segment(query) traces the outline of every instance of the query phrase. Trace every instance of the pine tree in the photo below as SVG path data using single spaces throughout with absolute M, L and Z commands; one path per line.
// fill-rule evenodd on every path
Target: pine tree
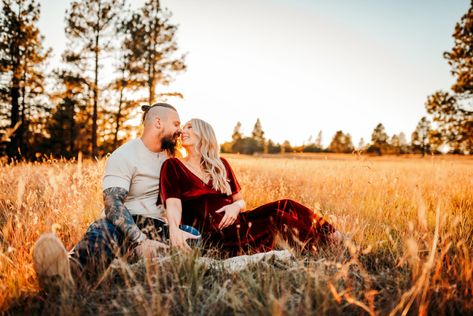
M 312 136 L 310 137 L 308 145 L 302 146 L 302 152 L 310 152 L 312 153 L 317 152 L 321 152 L 323 151 L 322 144 L 322 131 L 319 131 L 319 132 L 314 142 L 310 141 L 312 140 Z
M 406 136 L 404 132 L 400 132 L 399 135 L 399 142 L 400 146 L 404 146 L 407 145 L 407 141 Z
M 263 131 L 261 122 L 259 117 L 255 123 L 252 133 L 252 139 L 255 141 L 256 145 L 256 152 L 267 152 L 267 148 L 265 145 L 264 131 Z
M 454 46 L 450 52 L 445 52 L 444 56 L 452 68 L 451 72 L 457 80 L 451 88 L 454 92 L 468 98 L 473 98 L 473 65 L 471 61 L 473 57 L 473 0 L 471 0 L 469 9 L 462 17 L 460 21 L 456 24 L 453 36 L 455 41 Z
M 473 0 L 472 0 L 468 11 L 456 25 L 453 35 L 455 41 L 454 46 L 450 52 L 445 52 L 444 55 L 451 67 L 451 72 L 456 81 L 451 88 L 454 94 L 443 91 L 438 91 L 428 97 L 425 105 L 428 113 L 432 114 L 434 122 L 438 124 L 439 128 L 438 130 L 442 135 L 444 140 L 451 148 L 454 152 L 473 153 L 473 65 Z
M 281 145 L 280 147 L 281 153 L 289 153 L 293 151 L 293 149 L 289 141 L 287 140 L 285 140 Z
M 112 49 L 112 36 L 115 30 L 115 24 L 122 10 L 124 4 L 124 0 L 76 0 L 71 3 L 70 9 L 66 13 L 66 34 L 75 47 L 79 47 L 77 51 L 70 51 L 65 54 L 66 60 L 73 64 L 83 73 L 87 73 L 88 79 L 93 95 L 92 125 L 91 138 L 92 147 L 91 152 L 92 156 L 96 156 L 98 153 L 97 133 L 99 106 L 101 88 L 99 84 L 101 59 L 104 52 Z M 91 75 L 87 69 L 93 69 Z
M 426 117 L 422 117 L 417 126 L 415 130 L 412 134 L 411 141 L 411 145 L 414 152 L 421 152 L 423 156 L 430 151 L 430 146 L 429 137 L 431 130 L 431 123 Z
M 18 157 L 21 152 L 28 156 L 27 135 L 30 131 L 29 125 L 33 121 L 33 117 L 37 118 L 45 114 L 47 106 L 40 97 L 44 97 L 43 88 L 44 76 L 42 66 L 50 51 L 44 51 L 42 44 L 43 38 L 36 25 L 40 15 L 40 5 L 34 0 L 2 0 L 2 5 L 0 19 L 0 26 L 2 30 L 0 34 L 0 79 L 3 84 L 0 90 L 0 101 L 2 110 L 0 120 L 0 127 L 10 127 L 5 139 L 9 140 L 7 151 L 9 158 Z
M 383 145 L 387 143 L 388 137 L 387 133 L 385 132 L 385 128 L 383 124 L 381 123 L 379 123 L 375 128 L 373 131 L 371 139 L 373 145 Z
M 367 151 L 370 152 L 380 155 L 384 152 L 386 152 L 388 148 L 388 136 L 386 132 L 385 133 L 385 128 L 383 124 L 379 123 L 375 128 L 372 133 L 371 140 L 371 144 L 368 149 Z
M 358 144 L 358 148 L 356 149 L 360 150 L 360 151 L 365 149 L 366 144 L 363 137 L 361 137 Z
M 57 87 L 55 92 L 51 94 L 51 99 L 56 105 L 46 127 L 46 131 L 49 136 L 44 142 L 43 152 L 49 154 L 56 156 L 70 158 L 75 157 L 80 152 L 89 152 L 90 140 L 90 134 L 87 127 L 90 117 L 86 111 L 88 95 L 87 80 L 79 74 L 66 70 L 56 70 L 54 73 Z
M 264 133 L 260 119 L 258 118 L 256 122 L 255 123 L 252 133 L 252 137 L 259 143 L 263 143 L 265 139 L 264 138 Z
M 391 137 L 391 138 L 389 142 L 390 142 L 390 144 L 394 147 L 400 147 L 399 136 L 395 134 Z
M 232 139 L 234 143 L 241 139 L 242 139 L 241 126 L 242 128 L 241 122 L 237 122 L 236 126 L 234 128 L 232 136 Z
M 332 152 L 339 153 L 348 153 L 352 152 L 354 148 L 352 142 L 350 134 L 345 134 L 340 130 L 335 133 L 335 134 L 329 146 L 329 150 Z
M 315 141 L 315 146 L 321 150 L 323 149 L 322 143 L 323 139 L 323 135 L 322 130 L 320 130 Z
M 389 143 L 391 146 L 392 151 L 397 155 L 401 153 L 401 150 L 400 139 L 398 135 L 394 134 L 391 138 L 389 142 Z
M 185 71 L 184 55 L 176 56 L 178 49 L 176 38 L 177 26 L 170 23 L 171 13 L 166 10 L 162 10 L 160 4 L 160 0 L 147 0 L 142 8 L 131 16 L 124 24 L 123 30 L 125 31 L 124 47 L 129 53 L 130 71 L 130 78 L 137 86 L 146 87 L 148 91 L 148 96 L 147 100 L 149 104 L 155 103 L 157 94 L 156 90 L 159 85 L 167 86 L 172 81 L 175 74 L 180 72 Z M 159 94 L 162 95 L 182 96 L 180 93 Z

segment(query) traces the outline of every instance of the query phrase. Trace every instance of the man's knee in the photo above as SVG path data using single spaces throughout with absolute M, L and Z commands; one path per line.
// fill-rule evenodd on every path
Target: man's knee
M 76 245 L 70 253 L 71 257 L 85 269 L 88 269 L 93 266 L 97 266 L 108 265 L 113 260 L 117 253 L 122 241 L 121 235 L 117 228 L 112 223 L 106 219 L 99 219 L 91 224 L 88 228 L 84 236 Z

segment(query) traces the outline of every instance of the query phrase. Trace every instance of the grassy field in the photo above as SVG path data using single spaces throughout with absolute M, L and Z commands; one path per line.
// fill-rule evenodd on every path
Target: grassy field
M 100 215 L 102 206 L 100 184 L 105 161 L 49 162 L 0 166 L 0 310 L 15 314 L 63 313 L 68 314 L 246 314 L 250 315 L 319 314 L 391 315 L 422 314 L 473 314 L 473 158 L 451 157 L 370 158 L 354 155 L 292 155 L 273 157 L 250 157 L 234 155 L 228 157 L 243 188 L 243 194 L 249 208 L 277 199 L 292 198 L 329 217 L 339 229 L 351 237 L 341 249 L 328 249 L 315 254 L 297 254 L 292 265 L 279 262 L 252 265 L 237 274 L 210 269 L 196 261 L 198 250 L 188 256 L 175 255 L 160 263 L 138 263 L 130 267 L 117 263 L 100 285 L 61 302 L 42 293 L 38 287 L 31 260 L 31 248 L 41 232 L 54 231 L 69 249 L 80 239 L 88 224 Z

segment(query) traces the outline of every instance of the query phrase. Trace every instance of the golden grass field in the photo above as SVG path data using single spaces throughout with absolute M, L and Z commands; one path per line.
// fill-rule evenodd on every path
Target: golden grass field
M 31 248 L 40 234 L 54 230 L 69 249 L 80 239 L 89 223 L 100 216 L 102 205 L 100 184 L 105 161 L 23 163 L 0 166 L 0 312 L 31 314 L 45 313 L 49 311 L 71 314 L 257 314 L 261 315 L 274 314 L 369 314 L 373 315 L 440 314 L 473 314 L 473 157 L 417 157 L 403 158 L 391 157 L 373 158 L 356 155 L 331 155 L 319 154 L 269 157 L 227 156 L 243 188 L 243 195 L 249 208 L 282 198 L 292 198 L 327 216 L 343 232 L 351 237 L 342 249 L 328 250 L 312 255 L 296 254 L 298 264 L 291 268 L 274 265 L 256 265 L 236 274 L 209 271 L 195 262 L 196 255 L 174 257 L 173 264 L 158 266 L 148 264 L 130 278 L 117 273 L 110 282 L 88 293 L 82 293 L 72 301 L 60 303 L 40 292 L 32 265 Z

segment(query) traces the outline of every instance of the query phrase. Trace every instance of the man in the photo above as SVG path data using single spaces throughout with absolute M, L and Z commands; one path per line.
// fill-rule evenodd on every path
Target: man
M 91 224 L 83 238 L 68 255 L 62 242 L 52 233 L 42 235 L 35 244 L 33 252 L 33 262 L 42 288 L 73 286 L 80 280 L 88 283 L 98 277 L 108 266 L 115 257 L 133 251 L 137 257 L 154 257 L 159 251 L 169 246 L 161 242 L 165 237 L 165 215 L 157 204 L 159 193 L 159 178 L 161 166 L 165 159 L 174 154 L 176 142 L 181 132 L 179 116 L 175 108 L 166 103 L 157 103 L 151 106 L 142 106 L 144 130 L 141 138 L 130 141 L 114 151 L 108 159 L 103 180 L 103 193 L 105 218 L 98 220 Z

